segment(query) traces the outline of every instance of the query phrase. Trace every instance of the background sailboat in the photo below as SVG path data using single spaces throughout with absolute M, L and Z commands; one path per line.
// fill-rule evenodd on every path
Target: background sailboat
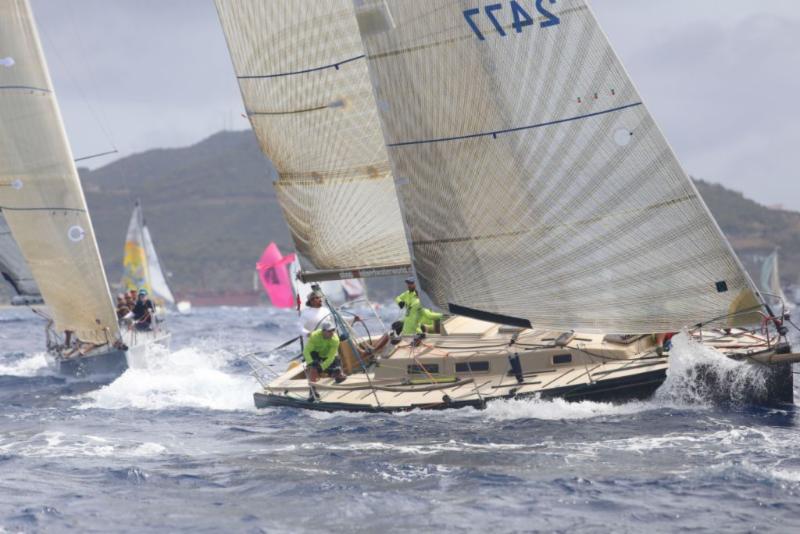
M 273 306 L 280 308 L 302 308 L 308 295 L 313 291 L 313 284 L 302 282 L 299 278 L 301 267 L 294 253 L 283 256 L 275 243 L 270 243 L 265 249 L 256 267 L 260 282 L 270 299 Z M 335 280 L 319 282 L 318 284 L 323 293 L 332 304 L 339 305 L 366 297 L 366 289 L 362 281 L 357 279 Z
M 163 272 L 148 228 L 145 223 L 140 203 L 137 200 L 131 217 L 126 237 L 123 265 L 124 270 L 121 285 L 125 291 L 146 289 L 156 305 L 163 307 L 175 306 L 175 299 L 167 283 Z
M 10 0 L 0 3 L 0 55 L 9 59 L 0 68 L 0 205 L 9 228 L 33 275 L 57 332 L 70 331 L 83 342 L 109 348 L 120 341 L 120 332 L 88 211 L 71 153 L 29 5 L 26 0 Z
M 759 279 L 761 291 L 766 295 L 774 300 L 775 304 L 778 309 L 785 306 L 788 310 L 794 308 L 794 303 L 790 301 L 784 292 L 781 282 L 778 261 L 778 251 L 776 248 L 770 255 L 765 258 L 762 264 Z

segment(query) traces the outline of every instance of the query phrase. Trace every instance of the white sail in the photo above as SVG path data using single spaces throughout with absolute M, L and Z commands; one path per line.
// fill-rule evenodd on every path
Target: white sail
M 215 0 L 249 118 L 261 146 L 278 171 L 276 190 L 305 272 L 317 271 L 315 279 L 354 277 L 408 272 L 410 260 L 404 231 L 352 5 L 350 0 L 273 0 L 260 2 L 247 0 Z
M 58 106 L 28 2 L 24 0 L 4 0 L 0 5 L 0 58 L 4 59 L 0 68 L 0 206 L 16 241 L 25 258 L 59 331 L 72 331 L 82 340 L 99 344 L 118 340 L 119 334 L 116 316 L 79 179 L 67 141 Z
M 760 278 L 760 288 L 763 293 L 776 301 L 779 300 L 785 305 L 789 305 L 790 303 L 782 288 L 778 264 L 778 250 L 776 250 L 764 259 L 761 267 Z
M 162 270 L 148 227 L 146 225 L 143 227 L 144 247 L 146 252 L 148 264 L 148 271 L 150 276 L 149 285 L 155 298 L 171 305 L 175 305 L 175 299 L 170 289 L 167 284 L 165 276 Z
M 356 0 L 356 9 L 390 157 L 413 250 L 414 263 L 423 287 L 439 305 L 456 313 L 527 326 L 633 333 L 672 331 L 700 322 L 731 325 L 758 320 L 752 312 L 760 307 L 752 283 L 654 121 L 584 0 L 517 1 L 496 3 L 451 1 Z
M 10 284 L 17 296 L 36 298 L 40 298 L 40 294 L 29 268 L 11 233 L 11 231 L 6 222 L 0 209 L 0 277 Z

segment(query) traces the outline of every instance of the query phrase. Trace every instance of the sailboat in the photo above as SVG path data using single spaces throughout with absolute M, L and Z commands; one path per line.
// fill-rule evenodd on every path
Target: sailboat
M 471 7 L 461 2 L 411 2 L 396 0 L 333 0 L 322 2 L 215 0 L 249 119 L 261 146 L 279 172 L 275 187 L 302 262 L 301 278 L 312 281 L 393 274 L 412 268 L 432 301 L 451 314 L 436 332 L 375 351 L 367 336 L 356 334 L 331 306 L 341 340 L 339 354 L 348 379 L 342 384 L 329 377 L 312 383 L 300 365 L 262 381 L 263 390 L 253 395 L 257 407 L 288 406 L 317 410 L 394 411 L 421 408 L 481 407 L 491 400 L 534 396 L 579 399 L 632 398 L 651 394 L 665 379 L 670 357 L 665 333 L 681 332 L 731 358 L 760 365 L 769 387 L 751 393 L 755 402 L 792 402 L 791 362 L 800 360 L 786 340 L 787 330 L 759 293 L 654 121 L 584 0 L 509 2 Z M 766 335 L 749 329 L 761 323 Z
M 772 299 L 777 308 L 792 310 L 795 306 L 788 299 L 783 290 L 781 282 L 778 264 L 778 249 L 775 249 L 772 253 L 765 258 L 761 266 L 759 281 L 762 294 Z
M 128 359 L 139 355 L 146 347 L 138 340 L 124 339 L 117 320 L 90 217 L 66 135 L 31 9 L 27 0 L 10 0 L 0 3 L 0 208 L 13 238 L 46 305 L 47 323 L 47 348 L 51 363 L 62 374 L 91 378 L 117 376 L 128 367 Z
M 149 229 L 145 222 L 140 201 L 136 201 L 127 231 L 124 251 L 123 266 L 123 274 L 120 286 L 126 291 L 145 289 L 157 307 L 163 309 L 176 306 L 175 299 L 167 283 L 156 252 Z

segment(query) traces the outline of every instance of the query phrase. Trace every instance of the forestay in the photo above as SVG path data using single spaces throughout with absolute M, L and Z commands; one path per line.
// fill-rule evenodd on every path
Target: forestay
M 38 289 L 28 266 L 18 247 L 0 209 L 0 275 L 11 287 L 17 296 L 26 297 L 31 297 L 35 299 L 40 297 Z
M 248 1 L 244 0 L 215 0 L 249 118 L 261 146 L 278 171 L 276 190 L 303 266 L 306 280 L 359 277 L 407 272 L 410 267 L 408 248 L 375 106 L 351 0 L 316 0 L 310 3 L 293 0 Z
M 117 340 L 119 336 L 117 321 L 87 208 L 66 136 L 29 5 L 25 0 L 7 0 L 0 3 L 0 206 L 16 241 L 31 270 L 54 321 L 56 330 L 73 332 L 82 340 L 99 344 Z
M 454 1 L 426 2 L 356 0 L 356 9 L 414 256 L 415 266 L 424 288 L 438 304 L 454 312 L 517 325 L 626 333 L 672 331 L 697 323 L 737 324 L 758 319 L 752 312 L 759 308 L 751 282 L 649 113 L 584 0 Z

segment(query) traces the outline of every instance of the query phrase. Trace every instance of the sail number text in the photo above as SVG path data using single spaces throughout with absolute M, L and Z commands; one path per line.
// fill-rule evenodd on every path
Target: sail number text
M 476 17 L 480 16 L 482 12 L 489 20 L 502 38 L 507 36 L 506 30 L 509 26 L 504 26 L 502 19 L 506 19 L 510 17 L 504 13 L 504 5 L 500 3 L 485 5 L 482 11 L 480 7 L 462 11 L 466 21 L 479 40 L 485 40 L 485 36 L 480 30 L 476 22 Z M 517 33 L 521 33 L 525 27 L 535 25 L 534 19 L 521 3 L 525 0 L 510 0 L 510 12 L 511 26 Z M 539 26 L 544 28 L 560 24 L 560 18 L 549 11 L 544 7 L 545 0 L 535 0 L 535 9 L 543 18 Z M 555 4 L 557 0 L 547 0 L 551 4 Z

